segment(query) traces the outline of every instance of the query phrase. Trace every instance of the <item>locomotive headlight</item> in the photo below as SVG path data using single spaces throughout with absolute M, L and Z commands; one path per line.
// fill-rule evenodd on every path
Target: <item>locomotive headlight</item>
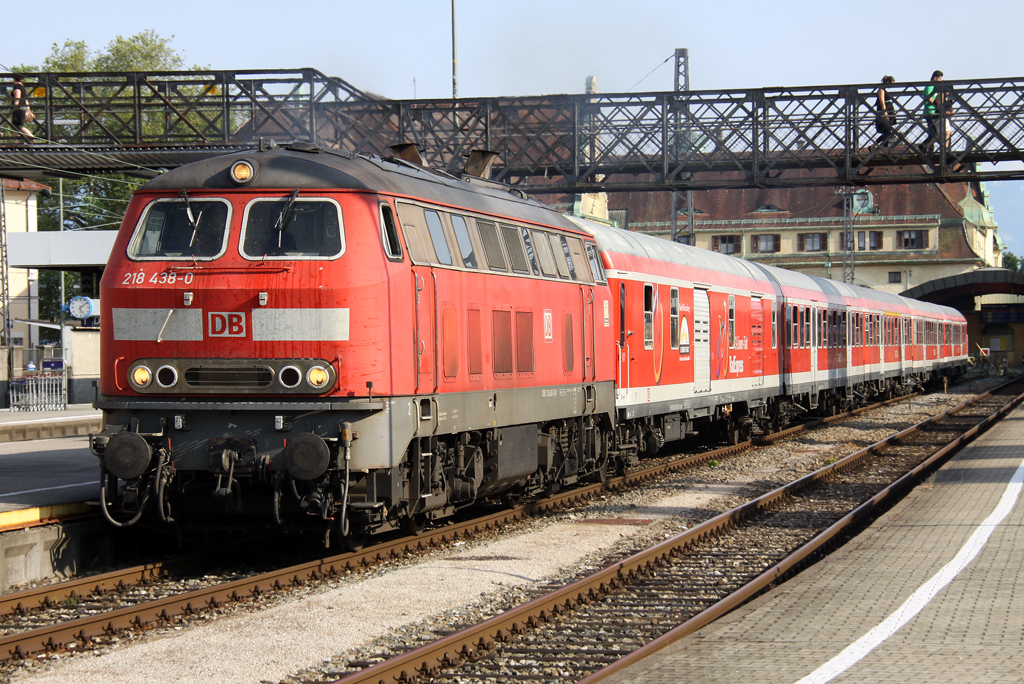
M 140 388 L 145 388 L 152 382 L 152 374 L 149 368 L 145 366 L 138 366 L 132 370 L 130 376 L 133 384 Z
M 329 380 L 330 376 L 327 370 L 321 366 L 314 366 L 307 371 L 306 380 L 309 385 L 315 389 L 321 389 L 325 388 Z
M 230 175 L 232 179 L 236 184 L 243 185 L 249 183 L 256 176 L 256 171 L 252 163 L 244 160 L 241 160 L 234 163 L 230 169 Z

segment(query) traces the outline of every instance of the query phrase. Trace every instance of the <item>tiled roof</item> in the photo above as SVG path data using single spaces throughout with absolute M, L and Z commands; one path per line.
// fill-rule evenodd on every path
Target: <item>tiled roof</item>
M 16 190 L 34 192 L 38 192 L 49 188 L 49 186 L 43 185 L 34 181 L 5 178 L 0 178 L 0 184 L 1 182 L 6 190 Z

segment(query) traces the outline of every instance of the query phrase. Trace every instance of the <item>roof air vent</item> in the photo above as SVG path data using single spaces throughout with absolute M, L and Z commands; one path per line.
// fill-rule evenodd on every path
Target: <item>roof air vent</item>
M 487 179 L 490 179 L 491 168 L 493 164 L 498 158 L 498 153 L 490 150 L 475 149 L 471 151 L 463 170 L 465 174 Z
M 425 166 L 424 162 L 416 144 L 414 143 L 399 143 L 389 147 L 396 158 L 408 162 L 421 166 Z
M 311 153 L 318 153 L 322 150 L 317 144 L 307 141 L 296 141 L 286 146 L 285 149 L 296 151 Z

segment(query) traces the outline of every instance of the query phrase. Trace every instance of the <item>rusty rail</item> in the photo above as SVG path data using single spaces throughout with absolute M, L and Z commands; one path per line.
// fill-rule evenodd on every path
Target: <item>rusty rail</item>
M 431 545 L 446 543 L 533 515 L 543 514 L 580 503 L 604 491 L 615 491 L 649 482 L 667 474 L 698 466 L 709 461 L 741 453 L 755 445 L 747 442 L 685 457 L 568 491 L 469 521 L 378 544 L 360 551 L 341 554 L 117 610 L 0 637 L 0 661 L 26 656 L 42 651 L 61 649 L 66 642 L 86 640 L 94 636 L 198 611 L 229 601 L 236 601 L 268 591 L 302 583 L 420 550 Z M 170 569 L 170 562 L 151 564 L 28 590 L 0 597 L 0 614 L 43 606 L 86 594 L 87 590 L 100 592 L 153 580 Z M 785 430 L 769 437 L 790 435 L 908 398 L 901 397 Z
M 957 412 L 990 395 L 991 391 L 886 438 L 859 451 L 692 528 L 684 533 L 564 587 L 470 627 L 339 680 L 345 684 L 409 682 L 435 675 L 440 669 L 458 665 L 477 656 L 478 650 L 490 650 L 496 642 L 508 641 L 530 628 L 578 605 L 588 603 L 607 591 L 615 589 L 680 553 L 688 547 L 738 523 L 758 511 L 817 482 L 855 466 L 876 450 L 911 434 L 922 426 Z M 850 513 L 796 552 L 761 575 L 730 596 L 629 655 L 580 681 L 589 684 L 600 680 L 706 625 L 753 598 L 807 561 L 810 556 L 830 542 L 844 529 L 860 521 L 882 502 L 913 483 L 919 476 L 938 464 L 946 456 L 967 443 L 1004 413 L 1024 399 L 1022 393 L 928 458 L 921 464 Z M 1018 379 L 1001 385 L 996 391 L 1022 380 Z

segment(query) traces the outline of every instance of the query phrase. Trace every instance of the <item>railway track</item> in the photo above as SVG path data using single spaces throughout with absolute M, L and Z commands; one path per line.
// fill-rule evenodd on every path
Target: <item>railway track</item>
M 191 615 L 219 607 L 231 601 L 254 601 L 268 592 L 286 590 L 290 587 L 333 578 L 350 571 L 417 552 L 428 546 L 445 544 L 479 534 L 530 516 L 574 506 L 606 490 L 617 490 L 653 481 L 670 473 L 695 467 L 714 459 L 721 460 L 752 447 L 747 443 L 674 459 L 597 484 L 587 486 L 509 510 L 503 510 L 477 519 L 425 532 L 420 536 L 389 541 L 355 553 L 347 553 L 298 565 L 187 590 L 177 589 L 151 601 L 154 586 L 187 570 L 196 557 L 128 568 L 123 570 L 0 596 L 0 628 L 14 632 L 0 637 L 0 660 L 26 657 L 39 652 L 64 650 L 67 644 L 85 645 L 123 630 L 159 624 L 181 615 Z M 876 408 L 877 404 L 847 414 L 809 423 L 771 436 L 772 441 Z
M 879 516 L 930 472 L 1023 399 L 1024 380 L 1018 379 L 885 439 L 695 527 L 678 536 L 564 586 L 538 590 L 536 596 L 520 606 L 344 677 L 340 682 L 503 682 L 507 681 L 596 682 L 704 626 L 825 555 Z

